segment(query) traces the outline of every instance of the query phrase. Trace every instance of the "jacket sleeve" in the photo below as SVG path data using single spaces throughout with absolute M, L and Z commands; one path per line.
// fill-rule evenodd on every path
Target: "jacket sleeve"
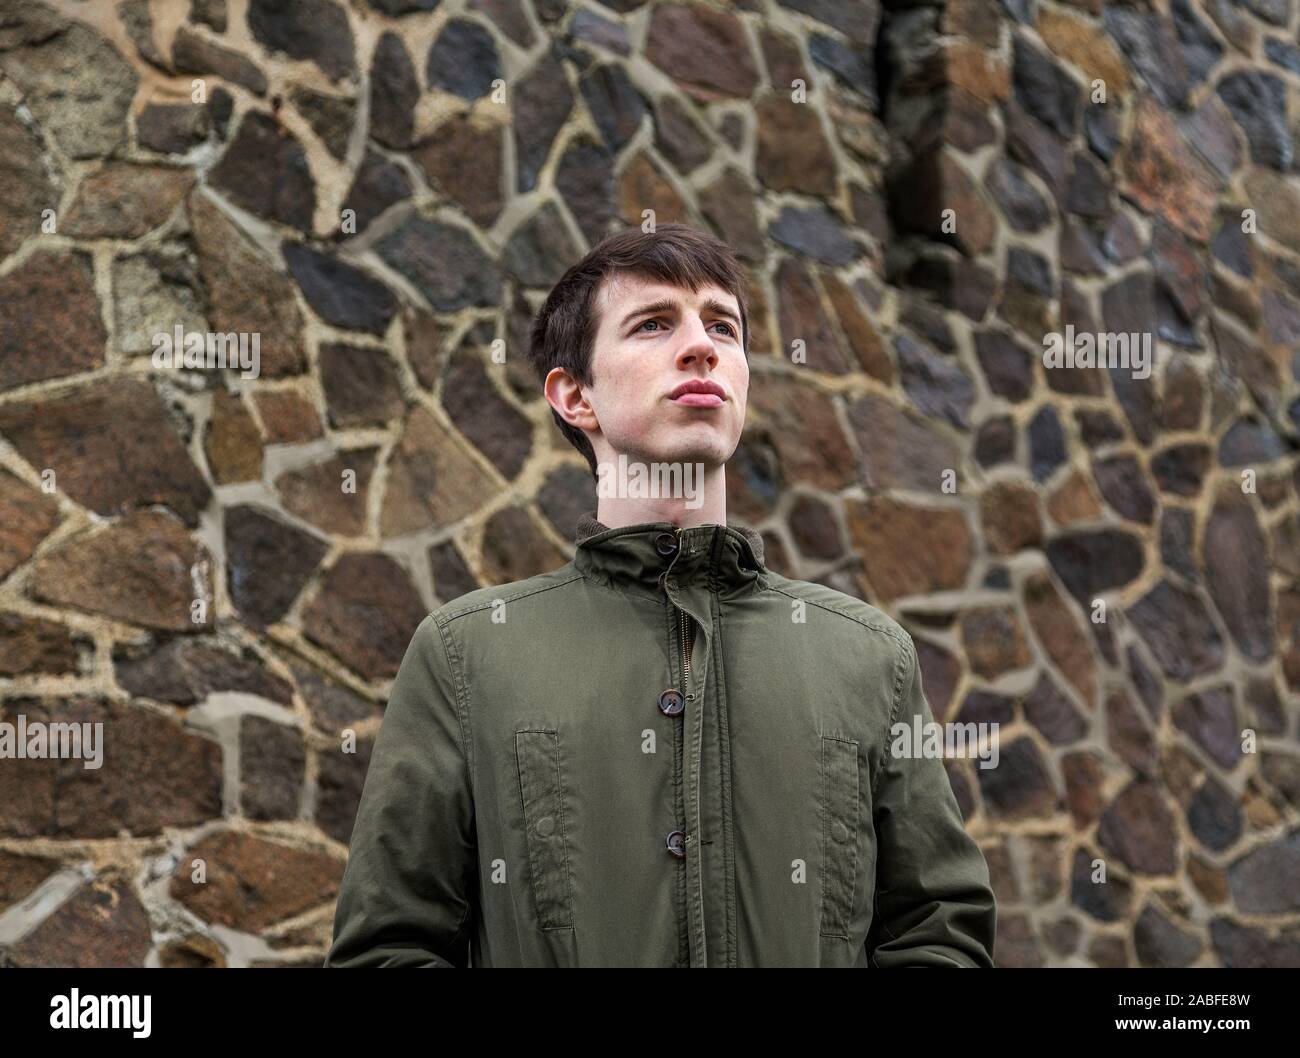
M 328 967 L 410 966 L 447 967 L 466 965 L 477 886 L 477 862 L 472 794 L 467 753 L 467 718 L 462 713 L 443 630 L 431 614 L 418 627 L 400 665 L 373 749 L 352 834 L 348 861 L 336 907 L 332 945 L 323 964 Z
M 900 669 L 898 698 L 886 737 L 882 767 L 876 779 L 872 803 L 877 841 L 877 867 L 874 916 L 866 945 L 871 967 L 955 966 L 991 967 L 996 911 L 985 858 L 966 830 L 942 760 L 917 753 L 897 757 L 891 752 L 896 722 L 913 726 L 918 715 L 923 726 L 934 720 L 923 691 L 916 652 L 910 636 L 906 636 Z

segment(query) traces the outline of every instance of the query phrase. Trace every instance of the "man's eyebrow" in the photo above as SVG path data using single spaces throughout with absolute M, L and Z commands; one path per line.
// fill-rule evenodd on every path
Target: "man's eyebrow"
M 729 319 L 733 321 L 739 326 L 740 322 L 739 315 L 727 305 L 719 300 L 712 298 L 707 298 L 704 303 L 703 308 L 715 314 Z
M 664 298 L 642 305 L 626 314 L 619 327 L 625 326 L 639 316 L 660 312 L 675 311 L 681 307 L 678 300 L 671 298 Z M 702 305 L 703 310 L 729 319 L 739 325 L 740 321 L 737 313 L 724 303 L 714 298 L 707 298 Z
M 676 310 L 679 306 L 678 300 L 670 298 L 663 298 L 656 301 L 642 305 L 625 315 L 620 326 L 625 326 L 638 316 L 659 312 Z

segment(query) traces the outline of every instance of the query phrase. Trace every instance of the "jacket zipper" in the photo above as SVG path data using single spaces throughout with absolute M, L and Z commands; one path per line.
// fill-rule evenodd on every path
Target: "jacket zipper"
M 679 642 L 681 651 L 683 682 L 682 693 L 684 697 L 689 692 L 690 665 L 690 643 L 691 619 L 686 612 L 678 607 L 679 629 Z M 680 549 L 681 533 L 681 528 L 675 529 Z

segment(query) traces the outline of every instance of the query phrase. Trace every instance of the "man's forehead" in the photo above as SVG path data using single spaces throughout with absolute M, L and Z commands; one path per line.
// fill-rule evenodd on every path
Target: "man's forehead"
M 609 319 L 613 312 L 620 309 L 630 309 L 637 303 L 668 299 L 681 300 L 688 303 L 701 302 L 710 297 L 719 300 L 736 310 L 739 306 L 734 295 L 723 288 L 711 283 L 705 283 L 696 291 L 667 282 L 631 273 L 615 273 L 605 278 L 598 292 L 597 302 L 602 314 L 602 322 Z

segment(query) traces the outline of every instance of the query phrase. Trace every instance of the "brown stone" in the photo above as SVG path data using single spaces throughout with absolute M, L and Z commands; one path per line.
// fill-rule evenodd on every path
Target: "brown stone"
M 377 449 L 371 448 L 340 452 L 326 460 L 284 472 L 275 481 L 275 487 L 286 509 L 328 533 L 346 536 L 359 536 L 365 532 L 369 490 Z
M 25 715 L 28 723 L 102 724 L 103 767 L 86 769 L 87 760 L 70 758 L 8 760 L 0 771 L 0 796 L 8 807 L 0 820 L 0 835 L 17 838 L 44 837 L 67 839 L 116 838 L 122 829 L 137 837 L 161 834 L 164 827 L 192 827 L 222 815 L 222 764 L 219 743 L 189 730 L 155 709 L 118 702 L 75 699 L 65 700 L 10 702 L 5 720 L 12 723 L 17 714 Z
M 6 471 L 0 471 L 0 579 L 6 577 L 33 554 L 43 539 L 58 525 L 60 518 L 56 499 L 33 488 Z
M 252 834 L 224 831 L 205 838 L 185 852 L 170 883 L 169 894 L 205 922 L 255 934 L 277 922 L 291 918 L 327 902 L 336 897 L 343 872 L 343 863 L 321 852 L 273 842 Z M 202 863 L 203 875 L 196 875 L 197 861 Z
M 1089 709 L 1095 708 L 1096 699 L 1096 664 L 1089 645 L 1089 636 L 1071 608 L 1056 589 L 1047 573 L 1038 572 L 1027 578 L 1024 584 L 1024 604 L 1035 635 L 1054 663 L 1075 688 Z
M 1216 503 L 1205 527 L 1202 549 L 1207 588 L 1238 650 L 1252 661 L 1261 662 L 1273 655 L 1274 622 L 1271 603 L 1270 574 L 1267 540 L 1246 497 L 1234 492 L 1226 492 Z
M 381 679 L 395 676 L 414 631 L 428 612 L 405 569 L 386 553 L 345 553 L 323 576 L 317 594 L 303 611 L 303 630 L 307 638 L 331 651 L 351 668 L 366 678 Z
M 866 313 L 858 296 L 833 273 L 825 272 L 820 277 L 823 289 L 829 298 L 849 346 L 858 363 L 867 374 L 887 385 L 891 385 L 895 377 L 894 365 L 878 332 Z
M 964 90 L 987 105 L 1007 100 L 1010 93 L 1011 74 L 1007 65 L 995 57 L 986 49 L 975 43 L 962 41 L 943 45 L 939 53 L 941 59 L 945 84 Z
M 60 864 L 58 860 L 43 856 L 32 855 L 0 849 L 0 913 L 29 894 L 48 877 L 60 869 Z
M 93 369 L 104 363 L 104 349 L 107 332 L 101 317 L 90 256 L 82 253 L 35 253 L 21 266 L 0 279 L 0 303 L 5 309 L 0 315 L 0 390 Z
M 189 195 L 189 208 L 202 280 L 208 294 L 208 320 L 216 332 L 260 334 L 261 375 L 273 377 L 301 373 L 307 365 L 302 343 L 302 319 L 295 300 L 294 285 L 286 274 L 276 270 L 210 200 L 196 192 Z
M 438 423 L 427 409 L 418 405 L 408 416 L 401 437 L 390 458 L 388 483 L 381 515 L 381 533 L 386 538 L 451 524 L 469 515 L 498 490 L 490 473 L 480 466 L 456 432 Z
M 803 343 L 798 348 L 805 359 L 793 361 L 812 370 L 842 375 L 851 369 L 841 350 L 840 342 L 823 307 L 816 282 L 806 266 L 791 256 L 781 262 L 773 279 L 777 295 L 779 325 L 782 337 L 782 356 L 793 358 L 796 341 Z
M 691 219 L 685 202 L 663 173 L 646 153 L 640 153 L 624 167 L 618 179 L 617 202 L 620 215 L 628 225 L 639 225 L 645 221 L 643 210 L 653 210 L 656 222 L 687 222 Z
M 1191 737 L 1208 756 L 1223 768 L 1231 769 L 1243 758 L 1242 730 L 1236 714 L 1233 689 L 1228 686 L 1219 686 L 1186 696 L 1173 705 L 1171 713 L 1175 727 Z
M 331 422 L 337 428 L 380 425 L 401 414 L 405 406 L 396 364 L 384 350 L 338 343 L 324 343 L 319 348 L 319 371 Z
M 34 929 L 9 949 L 9 959 L 16 967 L 103 968 L 143 967 L 152 943 L 149 917 L 133 887 L 125 880 L 100 879 L 80 888 Z
M 931 423 L 907 409 L 899 409 L 890 400 L 868 393 L 848 407 L 848 421 L 857 438 L 862 457 L 862 482 L 869 489 L 907 488 L 936 493 L 942 492 L 948 470 L 955 474 L 954 483 L 960 484 L 961 457 L 955 443 Z
M 1094 79 L 1105 81 L 1108 103 L 1113 99 L 1119 100 L 1128 92 L 1131 84 L 1128 68 L 1104 32 L 1094 24 L 1062 11 L 1040 9 L 1036 25 L 1037 30 L 1044 42 L 1055 54 L 1073 63 L 1081 72 L 1089 86 Z
M 1144 874 L 1171 875 L 1177 868 L 1178 835 L 1174 817 L 1165 801 L 1161 788 L 1155 782 L 1140 780 L 1127 785 L 1116 797 L 1104 814 L 1098 827 L 1097 836 L 1103 849 L 1133 871 Z
M 756 64 L 742 23 L 733 13 L 695 3 L 685 4 L 672 3 L 654 6 L 645 42 L 645 55 L 693 98 L 703 102 L 729 98 L 748 98 L 758 83 Z
M 853 548 L 863 559 L 867 581 L 879 597 L 886 602 L 907 595 L 959 589 L 965 585 L 972 558 L 972 535 L 965 516 L 957 509 L 913 506 L 884 496 L 873 496 L 863 503 L 850 500 L 846 505 Z
M 294 664 L 292 668 L 300 691 L 307 704 L 316 727 L 328 733 L 334 734 L 361 721 L 378 715 L 380 711 L 379 705 L 321 673 L 302 664 Z
M 832 401 L 812 387 L 767 376 L 749 392 L 749 419 L 768 437 L 775 448 L 784 480 L 788 483 L 802 482 L 823 489 L 834 490 L 847 485 L 854 475 L 854 457 L 840 428 Z
M 1106 733 L 1109 747 L 1140 776 L 1153 779 L 1157 777 L 1158 754 L 1154 736 L 1140 712 L 1135 709 L 1128 695 L 1121 690 L 1116 690 L 1106 698 Z
M 1066 796 L 1072 818 L 1077 829 L 1084 829 L 1101 816 L 1105 803 L 1103 791 L 1105 772 L 1102 760 L 1095 752 L 1083 750 L 1066 754 L 1062 759 L 1062 771 L 1066 785 Z
M 292 689 L 286 681 L 268 670 L 261 660 L 253 652 L 235 653 L 206 641 L 189 638 L 174 638 L 153 649 L 140 650 L 131 645 L 114 651 L 114 664 L 117 683 L 131 694 L 187 707 L 201 702 L 214 692 L 235 692 L 257 696 L 287 706 L 292 704 Z
M 322 428 L 319 417 L 313 404 L 298 392 L 290 390 L 262 390 L 254 393 L 254 400 L 269 444 L 292 444 L 313 440 L 322 436 Z
M 1150 96 L 1142 95 L 1135 106 L 1134 128 L 1121 165 L 1123 179 L 1120 190 L 1145 210 L 1158 214 L 1174 227 L 1198 242 L 1205 243 L 1211 235 L 1217 192 L 1216 181 L 1183 139 L 1172 117 Z
M 279 620 L 289 609 L 329 548 L 324 541 L 257 507 L 245 505 L 227 509 L 224 518 L 224 536 L 227 571 L 227 588 L 232 603 L 243 621 L 255 627 L 264 627 Z
M 319 754 L 319 771 L 317 785 L 316 823 L 323 832 L 338 841 L 346 843 L 350 840 L 373 748 L 373 741 L 358 738 L 354 751 L 346 751 L 341 748 Z
M 940 241 L 951 243 L 967 256 L 978 256 L 991 248 L 996 228 L 996 218 L 985 193 L 950 152 L 943 150 L 930 150 L 918 155 L 891 180 L 892 220 L 902 226 Z
M 504 205 L 503 171 L 504 151 L 504 133 L 499 123 L 485 120 L 476 112 L 452 115 L 412 151 L 412 156 L 425 172 L 432 186 L 460 206 L 471 219 L 485 229 L 494 223 Z M 466 165 L 466 158 L 474 158 L 474 164 Z
M 75 673 L 77 664 L 78 651 L 71 632 L 63 625 L 42 618 L 13 613 L 0 613 L 0 676 L 13 676 L 37 673 L 48 674 Z
M 763 97 L 756 106 L 757 138 L 755 173 L 762 184 L 773 191 L 795 191 L 822 197 L 831 197 L 836 191 L 836 164 L 829 144 L 825 138 L 816 110 L 808 105 L 791 101 L 786 94 L 774 94 Z
M 1026 484 L 1012 481 L 1003 481 L 993 484 L 980 497 L 980 511 L 986 542 L 994 554 L 1009 555 L 1021 550 L 1039 547 L 1042 540 L 1042 528 L 1037 496 L 1033 488 Z
M 210 559 L 178 521 L 163 512 L 146 510 L 128 513 L 110 524 L 98 526 L 66 539 L 38 559 L 31 574 L 30 591 L 41 601 L 94 613 L 100 613 L 130 623 L 168 631 L 197 632 L 213 622 Z M 193 622 L 191 607 L 197 597 L 205 602 L 202 622 Z
M 491 515 L 483 531 L 482 556 L 487 585 L 497 585 L 519 580 L 556 569 L 565 564 L 566 558 L 539 530 L 526 509 L 519 507 L 505 507 Z
M 532 427 L 520 411 L 502 394 L 494 383 L 481 356 L 462 350 L 451 358 L 444 373 L 441 400 L 443 409 L 455 425 L 491 462 L 503 476 L 512 480 L 520 473 L 532 450 Z
M 1051 817 L 1059 808 L 1059 798 L 1043 757 L 1033 739 L 1026 735 L 1001 744 L 997 768 L 977 769 L 983 800 L 991 816 L 1006 821 Z
M 109 162 L 104 168 L 84 179 L 61 227 L 63 232 L 74 237 L 136 239 L 161 225 L 173 213 L 193 184 L 194 176 L 188 169 Z
M 220 45 L 183 25 L 178 28 L 173 42 L 172 55 L 173 63 L 177 71 L 187 74 L 213 75 L 247 89 L 257 95 L 264 95 L 267 89 L 266 77 L 259 68 L 241 53 Z
M 986 680 L 995 680 L 1008 672 L 1027 667 L 1033 659 L 1012 606 L 989 606 L 975 608 L 964 615 L 961 622 L 962 643 L 972 671 Z
M 239 395 L 220 388 L 214 395 L 212 413 L 205 434 L 204 442 L 205 452 L 215 483 L 224 484 L 261 479 L 263 461 L 261 439 L 255 422 Z
M 178 968 L 223 968 L 227 966 L 225 954 L 219 944 L 214 940 L 200 934 L 192 934 L 180 940 L 169 942 L 162 946 L 159 952 L 159 964 L 163 969 Z
M 765 242 L 756 216 L 754 191 L 750 184 L 750 179 L 740 169 L 728 165 L 714 181 L 696 193 L 701 212 L 717 232 L 720 238 L 733 248 L 740 258 L 751 261 L 763 260 L 765 253 Z
M 241 716 L 239 732 L 240 772 L 240 803 L 243 814 L 249 819 L 262 820 L 297 819 L 305 772 L 305 749 L 301 730 L 255 715 Z
M 0 259 L 8 257 L 29 237 L 40 234 L 44 211 L 58 206 L 58 194 L 41 161 L 41 143 L 10 107 L 0 107 L 0 184 L 6 191 L 0 198 Z

